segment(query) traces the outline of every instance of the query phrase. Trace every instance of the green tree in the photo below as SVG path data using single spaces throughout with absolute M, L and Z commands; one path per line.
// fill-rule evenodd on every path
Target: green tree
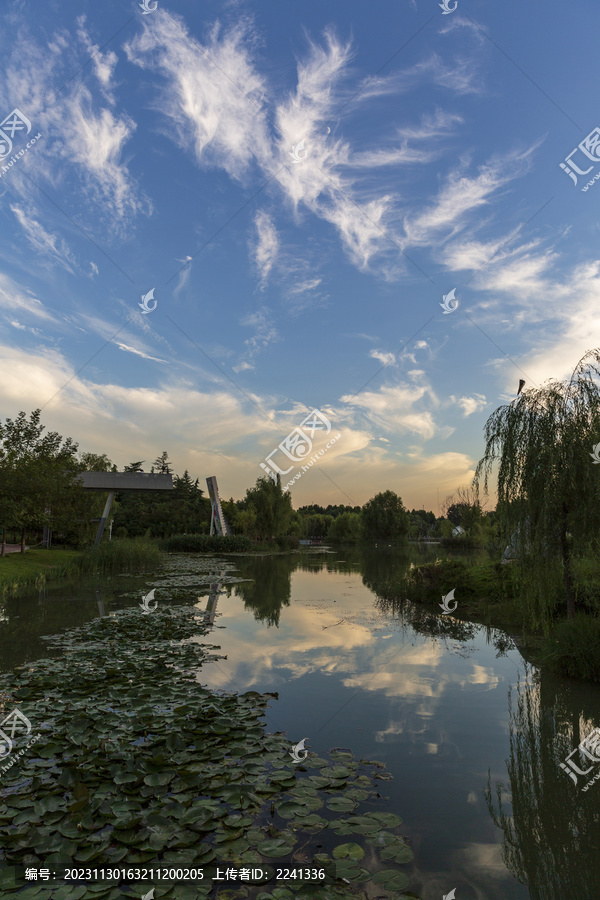
M 152 472 L 158 474 L 172 474 L 172 470 L 168 456 L 167 451 L 163 451 L 161 455 L 157 457 L 152 468 Z
M 327 536 L 332 523 L 334 520 L 331 515 L 313 514 L 304 517 L 303 526 L 303 532 L 305 537 L 323 538 Z
M 355 543 L 359 541 L 361 534 L 361 518 L 360 514 L 353 512 L 344 512 L 336 517 L 332 523 L 329 532 L 328 537 L 333 540 L 338 540 L 344 542 Z
M 410 521 L 408 513 L 404 506 L 400 497 L 394 491 L 388 490 L 371 498 L 362 508 L 361 517 L 362 532 L 364 540 L 379 540 L 400 541 L 405 540 L 408 533 Z
M 97 454 L 90 452 L 83 452 L 80 456 L 82 471 L 108 472 L 115 470 L 115 466 L 106 454 Z
M 290 493 L 282 491 L 280 477 L 279 475 L 275 484 L 269 477 L 258 477 L 255 487 L 246 491 L 246 508 L 251 507 L 255 510 L 257 531 L 260 538 L 268 540 L 277 536 L 287 535 L 292 518 L 293 512 Z
M 574 617 L 576 601 L 574 586 L 573 556 L 588 546 L 591 535 L 597 546 L 600 527 L 600 473 L 590 458 L 591 452 L 600 440 L 600 392 L 595 378 L 600 377 L 600 350 L 590 350 L 577 364 L 568 382 L 548 381 L 540 389 L 527 389 L 508 405 L 500 407 L 489 418 L 485 427 L 486 449 L 475 471 L 474 486 L 478 485 L 481 474 L 485 474 L 484 486 L 487 493 L 488 478 L 495 460 L 499 460 L 498 477 L 498 502 L 509 534 L 518 533 L 522 558 L 527 557 L 526 572 L 538 586 L 536 603 L 548 613 L 551 600 L 546 591 L 552 556 L 560 559 L 567 616 Z
M 458 488 L 456 501 L 453 495 L 447 497 L 444 506 L 446 518 L 455 526 L 459 525 L 466 531 L 470 533 L 477 533 L 482 519 L 484 506 L 480 501 L 478 489 L 474 486 L 468 487 L 462 486 Z
M 4 423 L 0 422 L 0 507 L 5 521 L 0 524 L 3 530 L 2 554 L 5 548 L 5 535 L 7 526 L 21 531 L 21 553 L 25 550 L 26 531 L 39 531 L 45 526 L 59 528 L 72 521 L 74 510 L 82 497 L 83 487 L 77 482 L 81 465 L 76 457 L 77 445 L 71 438 L 64 439 L 56 432 L 49 432 L 44 435 L 45 427 L 40 422 L 41 410 L 37 409 L 30 414 L 29 419 L 23 410 L 14 421 L 8 417 Z
M 125 492 L 117 494 L 118 506 L 113 523 L 120 528 L 126 528 L 129 536 L 144 535 L 149 528 L 152 536 L 161 538 L 177 533 L 206 533 L 209 527 L 210 517 L 210 504 L 199 488 L 199 480 L 193 480 L 186 469 L 182 476 L 174 475 L 173 490 L 165 492 Z M 131 465 L 141 465 L 140 461 Z
M 252 507 L 242 510 L 238 510 L 235 525 L 236 531 L 244 535 L 254 538 L 257 534 L 257 518 L 255 509 Z
M 131 473 L 139 473 L 143 472 L 142 466 L 144 461 L 135 461 L 124 467 L 124 472 Z

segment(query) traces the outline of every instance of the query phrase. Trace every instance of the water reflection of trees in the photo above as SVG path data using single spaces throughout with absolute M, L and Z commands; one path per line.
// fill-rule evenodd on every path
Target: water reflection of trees
M 558 766 L 593 727 L 592 723 L 597 716 L 598 696 L 586 686 L 557 679 L 543 673 L 535 683 L 519 683 L 509 696 L 510 718 L 510 758 L 507 762 L 509 785 L 498 783 L 494 791 L 489 777 L 486 799 L 493 821 L 504 832 L 503 853 L 505 864 L 515 877 L 528 886 L 532 900 L 564 900 L 568 898 L 593 898 L 599 895 L 600 869 L 598 858 L 600 843 L 598 835 L 600 784 L 594 784 L 586 794 L 581 789 L 588 778 L 580 778 L 578 787 Z M 600 769 L 597 765 L 588 777 L 592 777 Z
M 237 585 L 235 591 L 244 601 L 245 606 L 253 610 L 255 618 L 266 622 L 270 625 L 278 625 L 282 606 L 290 603 L 292 573 L 297 570 L 313 573 L 322 572 L 348 574 L 360 573 L 364 584 L 378 597 L 396 595 L 395 587 L 414 558 L 415 548 L 389 548 L 359 547 L 353 546 L 338 547 L 335 554 L 323 553 L 266 556 L 262 557 L 239 557 L 236 561 L 240 576 L 252 580 Z M 423 561 L 433 558 L 431 548 L 423 550 Z M 337 553 L 344 554 L 342 559 L 337 558 Z
M 235 593 L 242 598 L 246 608 L 252 609 L 255 619 L 264 621 L 269 625 L 278 626 L 282 606 L 289 606 L 291 594 L 291 574 L 297 566 L 297 557 L 284 555 L 261 557 L 240 559 L 238 566 L 240 576 L 252 580 L 235 585 Z

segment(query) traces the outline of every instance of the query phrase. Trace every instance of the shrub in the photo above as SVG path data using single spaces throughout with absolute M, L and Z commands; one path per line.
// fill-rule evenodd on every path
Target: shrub
M 461 597 L 465 599 L 467 594 L 472 594 L 471 576 L 465 561 L 458 559 L 436 559 L 435 562 L 417 566 L 411 565 L 403 580 L 402 586 L 408 598 L 417 601 L 437 601 L 451 589 L 460 590 Z
M 222 536 L 218 535 L 188 534 L 178 534 L 165 538 L 160 544 L 161 549 L 170 552 L 212 552 L 219 553 L 248 551 L 254 547 L 250 537 L 243 535 L 228 535 Z
M 563 620 L 554 626 L 544 643 L 541 653 L 541 661 L 557 673 L 565 676 L 599 682 L 600 678 L 600 620 L 596 617 L 580 613 L 573 618 Z
M 279 536 L 275 539 L 276 546 L 281 550 L 290 550 L 295 549 L 299 547 L 299 540 L 298 536 L 283 535 Z

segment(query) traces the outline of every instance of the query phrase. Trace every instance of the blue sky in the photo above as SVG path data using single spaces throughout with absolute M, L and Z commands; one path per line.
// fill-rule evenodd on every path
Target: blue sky
M 222 497 L 240 497 L 263 471 L 259 465 L 315 408 L 325 414 L 338 438 L 292 488 L 293 503 L 361 503 L 390 487 L 410 506 L 438 509 L 438 500 L 469 483 L 482 452 L 484 422 L 497 407 L 513 399 L 521 376 L 528 387 L 568 375 L 584 352 L 600 345 L 599 183 L 582 190 L 600 169 L 593 131 L 600 122 L 595 86 L 600 8 L 588 1 L 561 4 L 461 1 L 447 14 L 434 2 L 163 2 L 146 15 L 136 2 L 14 2 L 4 4 L 0 113 L 5 137 L 0 164 L 0 417 L 42 406 L 44 424 L 78 440 L 81 449 L 107 453 L 121 467 L 138 458 L 150 462 L 166 448 L 178 472 L 217 476 Z M 577 185 L 559 165 L 591 134 L 574 156 Z M 445 313 L 439 304 L 454 290 L 453 312 Z M 314 433 L 314 454 L 329 436 Z M 153 289 L 149 313 L 138 304 Z

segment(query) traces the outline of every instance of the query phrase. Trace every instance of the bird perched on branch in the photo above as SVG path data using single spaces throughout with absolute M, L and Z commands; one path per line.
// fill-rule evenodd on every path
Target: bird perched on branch
M 525 384 L 525 380 L 521 379 L 520 378 L 517 394 L 517 396 L 521 393 L 522 389 L 523 388 Z

